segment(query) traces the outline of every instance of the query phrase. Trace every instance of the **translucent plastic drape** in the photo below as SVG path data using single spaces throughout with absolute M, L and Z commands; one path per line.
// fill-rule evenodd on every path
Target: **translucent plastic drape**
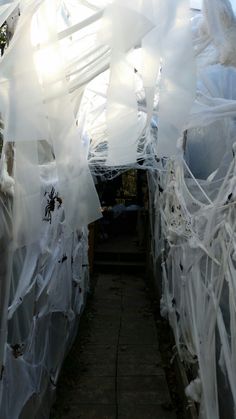
M 60 5 L 56 2 L 38 1 L 36 2 L 27 2 L 21 13 L 21 17 L 12 41 L 1 62 L 0 75 L 0 82 L 1 86 L 0 99 L 1 112 L 4 122 L 4 140 L 15 142 L 16 151 L 15 178 L 16 183 L 15 198 L 15 242 L 17 246 L 35 241 L 39 236 L 43 221 L 40 208 L 41 188 L 38 172 L 38 162 L 37 141 L 45 140 L 53 146 L 59 181 L 60 196 L 65 214 L 65 228 L 70 232 L 92 221 L 100 216 L 98 200 L 81 143 L 81 135 L 76 123 L 76 118 L 73 105 L 69 93 L 68 83 L 66 79 L 64 59 L 57 36 L 57 9 Z
M 7 2 L 3 1 L 5 2 L 0 2 L 0 26 L 4 25 L 3 24 L 17 7 L 18 7 L 19 1 Z M 6 3 L 8 4 L 3 4 Z
M 234 418 L 236 402 L 235 279 L 235 100 L 235 58 L 236 20 L 229 0 L 204 1 L 203 13 L 190 19 L 188 0 L 141 0 L 136 2 L 119 0 L 20 0 L 20 15 L 14 35 L 0 62 L 0 111 L 4 126 L 4 141 L 0 168 L 1 206 L 0 242 L 4 263 L 0 268 L 1 291 L 0 304 L 1 324 L 0 361 L 6 367 L 0 371 L 0 417 L 11 419 L 48 416 L 51 399 L 65 352 L 76 330 L 76 318 L 84 305 L 88 283 L 87 238 L 86 224 L 100 216 L 99 203 L 87 162 L 96 165 L 97 172 L 117 168 L 134 167 L 139 159 L 150 169 L 150 195 L 152 206 L 153 253 L 154 267 L 161 258 L 163 279 L 162 315 L 167 315 L 174 331 L 177 350 L 187 365 L 196 364 L 187 394 L 199 404 L 200 419 Z M 0 1 L 0 23 L 4 21 L 19 3 Z M 13 169 L 8 172 L 7 145 L 14 151 Z M 198 7 L 200 2 L 191 2 L 192 7 Z M 5 250 L 6 237 L 10 244 Z
M 236 396 L 235 391 L 235 254 L 235 148 L 236 141 L 235 128 L 235 41 L 236 20 L 229 1 L 220 0 L 215 2 L 205 1 L 203 14 L 193 17 L 192 22 L 194 51 L 197 74 L 196 97 L 190 111 L 179 153 L 175 158 L 161 161 L 158 167 L 159 171 L 151 173 L 150 179 L 153 237 L 152 251 L 155 269 L 161 264 L 162 268 L 162 295 L 161 306 L 162 314 L 168 317 L 174 332 L 177 349 L 182 359 L 188 366 L 193 378 L 186 390 L 186 395 L 199 404 L 199 418 L 204 419 L 235 417 Z
M 95 112 L 99 117 L 94 121 L 87 118 L 86 129 L 91 137 L 91 162 L 98 162 L 102 160 L 106 166 L 118 166 L 134 164 L 137 159 L 147 157 L 147 150 L 150 144 L 152 148 L 159 157 L 175 155 L 177 151 L 176 146 L 177 139 L 181 136 L 188 117 L 195 93 L 195 68 L 191 37 L 189 6 L 188 1 L 174 2 L 168 3 L 161 0 L 157 2 L 152 1 L 128 2 L 115 1 L 106 9 L 101 22 L 101 29 L 99 33 L 99 41 L 110 48 L 110 70 L 108 84 L 103 105 L 93 94 L 93 102 L 91 96 L 95 89 L 100 92 L 99 84 L 103 82 L 99 76 L 87 88 L 85 94 L 89 103 L 87 114 Z M 152 133 L 153 118 L 158 118 L 158 145 Z M 178 103 L 178 112 L 175 104 Z M 143 139 L 142 147 L 139 146 Z M 98 146 L 103 143 L 103 147 Z

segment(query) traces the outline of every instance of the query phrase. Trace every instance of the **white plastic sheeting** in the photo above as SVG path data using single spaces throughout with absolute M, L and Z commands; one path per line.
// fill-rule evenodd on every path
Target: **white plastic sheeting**
M 161 70 L 159 108 L 159 135 L 158 152 L 165 155 L 176 154 L 176 140 L 181 134 L 183 125 L 186 121 L 194 95 L 195 81 L 190 29 L 188 0 L 184 0 L 168 3 L 161 0 L 157 2 L 148 1 L 132 2 L 122 1 L 88 3 L 71 1 L 38 1 L 19 1 L 21 15 L 12 40 L 1 61 L 0 74 L 0 105 L 4 126 L 4 141 L 14 141 L 16 145 L 16 171 L 14 226 L 15 244 L 19 246 L 29 243 L 33 237 L 40 236 L 41 222 L 39 211 L 40 184 L 37 166 L 37 140 L 45 140 L 52 145 L 57 167 L 60 194 L 62 198 L 68 232 L 99 217 L 99 208 L 82 144 L 87 135 L 91 142 L 97 141 L 96 135 L 91 138 L 92 126 L 83 126 L 85 121 L 91 121 L 80 104 L 86 85 L 110 67 L 109 81 L 106 93 L 106 103 L 101 106 L 105 116 L 105 122 L 99 130 L 99 135 L 107 145 L 104 159 L 107 166 L 131 164 L 146 156 L 146 148 L 143 144 L 151 137 L 150 123 L 155 102 L 157 80 Z M 130 54 L 140 48 L 141 60 L 138 70 L 140 88 L 143 92 L 141 113 L 138 112 L 138 106 L 135 62 L 129 60 Z M 24 206 L 24 217 L 18 218 L 19 208 Z M 181 102 L 177 115 L 174 110 L 176 101 Z M 93 106 L 100 107 L 99 101 L 95 100 Z M 81 208 L 75 212 L 75 204 Z M 83 189 L 76 186 L 83 183 Z M 182 66 L 183 58 L 187 63 Z M 5 4 L 0 7 L 5 10 Z
M 57 2 L 22 2 L 21 15 L 13 38 L 1 61 L 0 74 L 0 104 L 1 112 L 4 123 L 4 141 L 15 141 L 15 170 L 14 229 L 14 241 L 16 246 L 27 244 L 39 237 L 42 226 L 42 220 L 40 212 L 40 183 L 38 165 L 37 141 L 45 140 L 52 145 L 55 158 L 59 187 L 65 214 L 65 220 L 69 234 L 75 229 L 87 224 L 100 216 L 99 204 L 84 152 L 81 142 L 81 133 L 76 125 L 75 111 L 69 93 L 69 87 L 66 78 L 64 58 L 57 37 Z
M 133 165 L 137 159 L 147 158 L 149 147 L 154 148 L 154 153 L 168 156 L 176 154 L 176 140 L 181 135 L 183 126 L 186 122 L 195 92 L 195 67 L 191 39 L 189 15 L 189 4 L 185 0 L 173 2 L 159 1 L 123 2 L 116 0 L 104 12 L 102 26 L 98 39 L 107 44 L 111 51 L 109 74 L 100 76 L 88 85 L 85 91 L 83 106 L 87 108 L 84 119 L 86 131 L 91 139 L 89 162 L 109 166 Z M 159 141 L 157 145 L 152 132 L 152 117 L 159 119 Z M 177 116 L 175 102 L 182 103 L 178 108 Z M 184 59 L 186 61 L 185 66 L 181 65 Z
M 177 348 L 184 362 L 196 364 L 200 371 L 186 391 L 196 401 L 200 401 L 200 419 L 216 419 L 235 416 L 236 395 L 235 370 L 236 343 L 235 338 L 235 180 L 235 84 L 235 58 L 236 20 L 229 0 L 203 1 L 203 14 L 194 16 L 190 24 L 189 6 L 196 7 L 185 0 L 141 0 L 136 2 L 119 0 L 23 0 L 14 2 L 0 1 L 0 24 L 19 6 L 20 15 L 13 38 L 0 62 L 0 110 L 4 125 L 4 142 L 0 168 L 1 190 L 1 247 L 2 251 L 0 309 L 0 366 L 0 416 L 9 419 L 32 417 L 47 418 L 52 395 L 63 358 L 76 328 L 76 317 L 83 305 L 87 287 L 87 223 L 99 217 L 99 204 L 87 161 L 104 169 L 135 166 L 138 159 L 144 159 L 144 166 L 150 169 L 150 194 L 154 209 L 152 220 L 154 262 L 163 255 L 163 286 L 162 313 L 167 315 L 174 330 Z M 12 148 L 15 153 L 8 158 L 7 151 Z
M 1 286 L 1 298 L 7 295 L 6 285 L 10 288 L 8 308 L 5 301 L 1 301 L 1 344 L 3 337 L 7 338 L 7 342 L 4 346 L 5 351 L 3 355 L 4 365 L 0 382 L 0 393 L 1 397 L 0 412 L 0 418 L 18 419 L 20 417 L 48 418 L 57 379 L 65 354 L 69 347 L 76 332 L 78 324 L 78 317 L 84 305 L 89 284 L 88 279 L 88 234 L 86 226 L 69 236 L 65 232 L 63 209 L 59 207 L 52 216 L 52 222 L 43 224 L 40 239 L 32 244 L 15 250 L 9 249 L 11 213 L 11 200 L 1 198 L 1 262 L 0 282 Z M 41 213 L 44 214 L 46 205 L 48 205 L 47 196 L 44 191 L 52 192 L 53 188 L 57 191 L 58 184 L 55 174 L 55 165 L 51 164 L 40 167 L 40 176 L 42 188 L 41 195 Z M 6 313 L 8 318 L 3 318 Z M 7 279 L 8 283 L 3 285 Z
M 236 354 L 235 337 L 235 316 L 236 312 L 235 297 L 235 168 L 236 128 L 235 124 L 236 110 L 235 90 L 236 80 L 234 42 L 236 22 L 230 3 L 224 0 L 213 2 L 205 1 L 203 15 L 195 16 L 192 21 L 193 35 L 197 73 L 197 85 L 196 98 L 191 110 L 183 140 L 179 142 L 179 152 L 174 159 L 162 159 L 159 164 L 159 171 L 155 173 L 150 172 L 150 194 L 152 206 L 151 217 L 153 236 L 152 252 L 155 266 L 160 262 L 162 267 L 162 291 L 161 310 L 163 315 L 168 317 L 174 332 L 177 350 L 185 365 L 192 369 L 193 380 L 187 388 L 185 393 L 193 400 L 199 403 L 199 418 L 204 419 L 235 417 L 236 398 L 235 389 L 235 358 Z
M 6 419 L 35 417 L 48 419 L 51 400 L 64 356 L 70 345 L 78 325 L 78 318 L 84 304 L 88 287 L 87 224 L 100 216 L 100 206 L 88 165 L 82 139 L 82 132 L 76 121 L 76 105 L 70 95 L 65 67 L 57 35 L 58 30 L 62 31 L 68 27 L 68 14 L 62 15 L 63 2 L 23 1 L 10 5 L 0 4 L 0 16 L 5 20 L 19 4 L 21 14 L 13 37 L 0 63 L 0 110 L 4 125 L 4 141 L 0 167 L 1 191 L 0 230 L 1 256 L 0 287 L 0 417 Z M 83 91 L 79 91 L 76 99 L 78 104 Z M 56 6 L 60 6 L 57 25 Z M 13 149 L 13 154 L 8 156 L 8 148 Z
M 96 132 L 106 145 L 102 163 L 108 166 L 131 165 L 147 154 L 147 145 L 152 143 L 153 109 L 157 110 L 157 81 L 163 71 L 163 97 L 160 101 L 160 126 L 164 129 L 160 144 L 169 141 L 168 152 L 175 153 L 176 139 L 181 133 L 183 123 L 186 119 L 194 92 L 193 54 L 190 43 L 190 28 L 187 0 L 173 2 L 169 16 L 170 3 L 149 1 L 67 0 L 22 0 L 13 2 L 0 1 L 0 23 L 7 20 L 15 32 L 0 61 L 0 111 L 3 124 L 3 150 L 1 158 L 1 238 L 2 256 L 0 314 L 0 417 L 11 419 L 34 417 L 47 418 L 52 394 L 64 356 L 76 328 L 76 320 L 82 308 L 87 288 L 87 224 L 100 216 L 99 203 L 87 159 L 99 137 L 90 134 Z M 171 139 L 165 133 L 173 123 L 165 108 L 173 99 L 173 92 L 176 99 L 183 95 L 183 106 L 179 108 L 179 121 L 174 122 Z M 107 82 L 101 87 L 102 95 L 105 89 L 105 103 L 96 93 L 91 106 L 84 90 L 89 83 L 95 83 L 97 88 L 100 78 L 107 77 Z M 178 73 L 183 54 L 190 64 L 184 68 L 182 79 L 175 80 L 174 67 Z M 182 46 L 179 55 L 171 40 L 176 38 Z M 103 124 L 93 131 L 94 120 L 96 124 L 100 115 Z M 14 12 L 19 9 L 20 15 L 16 22 Z M 141 62 L 135 62 L 136 50 Z
M 2 4 L 2 6 L 0 2 L 0 25 L 1 27 L 4 23 L 14 11 L 18 6 L 18 2 L 13 2 L 11 3 L 7 2 L 7 4 Z
M 167 167 L 167 172 L 158 183 L 155 199 L 156 205 L 154 253 L 156 259 L 162 254 L 162 262 L 163 278 L 162 289 L 163 293 L 161 310 L 163 315 L 167 315 L 175 334 L 177 348 L 184 362 L 198 366 L 202 390 L 200 400 L 201 404 L 200 413 L 200 418 L 207 418 L 234 417 L 235 395 L 235 366 L 234 362 L 235 352 L 235 326 L 234 322 L 235 312 L 235 271 L 234 262 L 235 254 L 234 231 L 235 227 L 234 204 L 231 200 L 234 188 L 235 164 L 234 159 L 225 178 L 221 185 L 202 181 L 197 185 L 184 169 L 182 164 L 175 162 L 170 162 Z

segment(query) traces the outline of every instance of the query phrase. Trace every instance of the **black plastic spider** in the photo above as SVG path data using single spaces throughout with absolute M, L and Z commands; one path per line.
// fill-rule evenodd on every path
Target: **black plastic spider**
M 23 355 L 24 351 L 24 344 L 20 344 L 16 343 L 17 344 L 11 345 L 12 352 L 14 357 L 17 358 Z
M 56 188 L 52 187 L 51 192 L 45 192 L 45 195 L 47 195 L 47 202 L 48 202 L 45 208 L 45 216 L 44 220 L 47 221 L 49 221 L 51 225 L 52 217 L 51 213 L 55 210 L 55 205 L 57 201 L 59 205 L 57 208 L 60 208 L 62 204 L 62 198 L 58 196 L 58 192 L 56 193 L 55 194 L 55 189 Z
M 59 260 L 58 263 L 62 263 L 66 261 L 68 259 L 66 254 L 63 254 L 62 259 Z

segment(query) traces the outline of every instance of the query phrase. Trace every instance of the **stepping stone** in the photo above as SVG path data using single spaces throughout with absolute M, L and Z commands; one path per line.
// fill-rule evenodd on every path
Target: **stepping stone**
M 115 377 L 96 377 L 86 376 L 84 377 L 80 377 L 79 382 L 75 390 L 74 394 L 76 395 L 75 398 L 79 404 L 115 404 L 116 400 L 115 387 L 116 387 L 115 382 Z
M 116 419 L 116 406 L 111 404 L 78 404 L 71 410 L 70 414 L 69 419 Z
M 94 376 L 115 376 L 116 372 L 116 353 L 117 349 L 116 346 L 109 346 L 91 345 L 86 345 L 86 346 L 83 352 L 79 354 L 78 359 L 78 367 L 80 371 L 79 375 Z
M 171 402 L 165 376 L 163 370 L 163 373 L 159 375 L 146 377 L 142 376 L 138 376 L 118 377 L 118 404 L 132 404 L 159 405 L 169 403 Z
M 126 404 L 122 404 L 118 406 L 118 419 L 176 419 L 176 415 L 174 411 L 168 411 L 164 409 L 161 405 L 135 405 L 127 403 Z
M 163 375 L 163 370 L 161 356 L 156 346 L 156 345 L 151 346 L 147 345 L 120 345 L 118 351 L 118 376 L 130 376 L 137 375 L 142 376 Z

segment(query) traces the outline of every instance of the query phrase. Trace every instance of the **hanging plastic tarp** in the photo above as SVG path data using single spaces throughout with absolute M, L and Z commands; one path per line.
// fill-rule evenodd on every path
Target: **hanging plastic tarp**
M 48 417 L 53 394 L 64 356 L 73 338 L 80 313 L 84 305 L 88 285 L 87 224 L 100 216 L 100 206 L 88 164 L 93 151 L 105 167 L 133 165 L 147 154 L 148 147 L 156 149 L 156 136 L 152 137 L 153 111 L 157 120 L 158 104 L 157 82 L 162 70 L 168 83 L 174 82 L 173 75 L 165 69 L 180 62 L 184 50 L 192 56 L 188 43 L 184 42 L 179 56 L 176 52 L 173 61 L 171 41 L 163 48 L 166 37 L 179 36 L 179 43 L 190 31 L 187 0 L 173 3 L 171 19 L 165 3 L 160 0 L 157 4 L 151 1 L 129 2 L 95 0 L 90 2 L 67 0 L 22 0 L 18 2 L 0 2 L 0 24 L 7 22 L 8 31 L 14 32 L 0 62 L 0 111 L 3 140 L 0 171 L 1 187 L 1 243 L 2 255 L 0 313 L 0 416 L 8 419 Z M 175 145 L 189 110 L 183 105 L 180 121 L 171 140 L 171 152 L 175 153 Z M 160 124 L 168 129 L 171 122 L 166 113 L 163 106 Z M 188 100 L 193 99 L 192 81 L 195 75 L 189 72 Z M 99 142 L 105 144 L 105 153 L 97 153 L 97 148 Z M 99 90 L 101 94 L 95 93 L 91 102 L 91 93 Z M 185 74 L 192 68 L 193 59 Z M 102 86 L 98 88 L 99 80 L 103 80 Z M 163 135 L 164 142 L 169 139 Z
M 1 358 L 4 368 L 1 369 L 0 391 L 1 398 L 0 409 L 0 417 L 16 419 L 20 417 L 48 417 L 57 379 L 63 360 L 66 351 L 70 345 L 78 325 L 78 318 L 84 306 L 89 285 L 88 266 L 88 235 L 86 225 L 70 235 L 65 234 L 63 209 L 59 208 L 56 213 L 50 212 L 49 197 L 54 195 L 58 184 L 54 162 L 53 165 L 40 165 L 40 175 L 41 185 L 49 192 L 41 197 L 41 213 L 45 214 L 46 207 L 48 217 L 51 217 L 51 222 L 45 222 L 42 227 L 40 239 L 29 245 L 15 249 L 9 248 L 12 230 L 12 206 L 10 197 L 1 198 L 1 269 L 0 273 L 1 293 Z
M 14 142 L 16 156 L 15 175 L 14 224 L 15 242 L 17 246 L 34 241 L 39 236 L 43 221 L 40 212 L 40 198 L 41 190 L 38 167 L 37 145 L 39 141 L 46 141 L 52 146 L 55 159 L 61 197 L 65 214 L 65 222 L 69 233 L 99 217 L 99 204 L 84 152 L 81 143 L 81 135 L 76 123 L 75 113 L 69 94 L 64 61 L 57 38 L 57 28 L 56 24 L 57 14 L 56 3 L 39 2 L 27 2 L 21 11 L 21 15 L 12 42 L 2 58 L 0 71 L 1 95 L 0 99 L 1 112 L 4 123 L 4 140 Z
M 235 119 L 236 113 L 235 102 L 235 41 L 236 21 L 230 1 L 203 2 L 203 13 L 192 17 L 193 42 L 197 75 L 196 97 L 191 109 L 183 138 L 179 145 L 179 155 L 172 159 L 160 161 L 159 170 L 150 176 L 150 194 L 152 205 L 151 217 L 153 233 L 152 249 L 155 266 L 161 263 L 162 269 L 162 292 L 161 309 L 163 316 L 167 316 L 173 329 L 179 355 L 192 373 L 193 380 L 186 389 L 186 395 L 193 401 L 199 403 L 199 418 L 204 419 L 235 417 L 236 396 L 235 391 L 235 204 Z
M 58 0 L 22 0 L 14 2 L 0 1 L 0 25 L 12 17 L 14 34 L 0 61 L 0 108 L 3 143 L 0 168 L 1 198 L 0 246 L 3 260 L 0 269 L 0 416 L 6 419 L 47 418 L 64 355 L 74 336 L 79 315 L 84 305 L 88 285 L 87 224 L 100 216 L 99 204 L 89 166 L 101 172 L 114 168 L 118 170 L 134 167 L 140 159 L 150 174 L 150 196 L 153 207 L 151 222 L 153 234 L 152 252 L 155 264 L 162 257 L 163 286 L 162 313 L 168 317 L 174 331 L 177 350 L 186 364 L 194 364 L 192 382 L 185 392 L 200 405 L 199 414 L 200 419 L 217 419 L 234 416 L 236 402 L 235 363 L 236 350 L 235 335 L 235 210 L 235 64 L 236 20 L 233 11 L 234 3 L 224 0 L 197 2 L 182 1 Z M 190 7 L 203 10 L 200 14 L 190 11 Z M 19 6 L 20 17 L 16 19 L 14 14 Z
M 102 69 L 110 68 L 108 74 L 103 73 L 88 84 L 82 102 L 81 108 L 85 129 L 91 142 L 89 162 L 111 166 L 123 166 L 133 164 L 139 159 L 146 157 L 150 142 L 159 154 L 168 156 L 176 153 L 176 141 L 182 133 L 183 125 L 186 121 L 194 95 L 195 85 L 195 72 L 190 32 L 189 11 L 189 5 L 187 1 L 172 3 L 170 8 L 166 2 L 122 2 L 114 1 L 105 10 L 99 22 L 99 29 L 96 41 L 98 52 L 101 44 L 105 48 L 107 63 Z M 151 132 L 151 121 L 155 113 L 159 118 L 159 151 Z M 171 107 L 175 100 L 180 100 L 173 94 L 181 96 L 181 104 L 178 116 L 174 124 Z M 178 80 L 179 66 L 184 56 L 187 61 L 188 65 L 181 69 L 181 76 Z M 181 48 L 175 48 L 173 42 L 174 38 Z M 159 80 L 162 86 L 157 86 Z M 134 28 L 130 34 L 130 27 Z M 160 80 L 160 71 L 163 76 Z M 167 132 L 172 132 L 171 137 Z

